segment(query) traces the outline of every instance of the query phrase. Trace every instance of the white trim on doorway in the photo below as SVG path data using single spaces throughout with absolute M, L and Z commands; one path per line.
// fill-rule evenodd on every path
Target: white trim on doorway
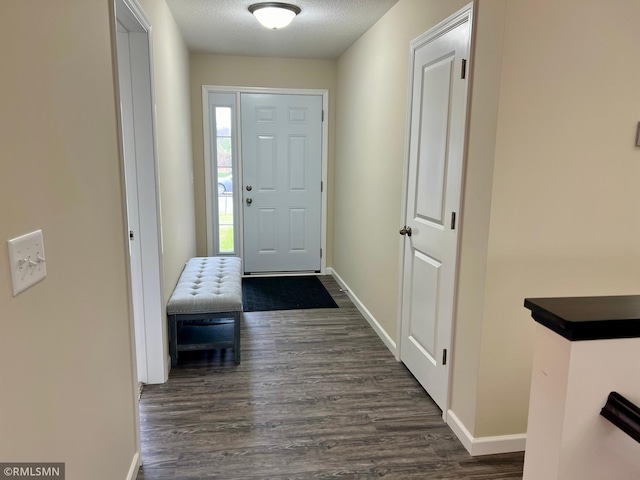
M 323 187 L 322 191 L 321 246 L 322 252 L 320 273 L 325 274 L 327 269 L 326 264 L 327 240 L 327 219 L 328 197 L 327 193 L 328 165 L 328 129 L 329 107 L 329 91 L 322 89 L 298 89 L 228 86 L 202 85 L 203 136 L 205 185 L 205 207 L 207 242 L 207 254 L 212 255 L 214 251 L 214 216 L 211 210 L 213 203 L 212 168 L 212 160 L 209 109 L 209 94 L 222 93 L 236 93 L 236 106 L 239 106 L 240 94 L 245 93 L 279 94 L 294 95 L 315 95 L 322 96 L 324 121 L 322 123 L 322 177 Z M 242 178 L 242 159 L 239 109 L 236 108 L 236 131 L 239 132 L 237 139 L 238 149 L 237 171 L 238 179 Z M 242 243 L 243 235 L 243 229 L 242 209 L 238 208 L 238 238 Z M 241 243 L 238 254 L 243 251 Z
M 138 237 L 140 243 L 142 287 L 142 298 L 144 314 L 143 328 L 134 329 L 135 335 L 144 335 L 145 351 L 135 353 L 146 365 L 146 378 L 139 378 L 145 383 L 165 383 L 169 374 L 168 364 L 167 327 L 163 298 L 162 243 L 160 209 L 154 86 L 153 77 L 152 27 L 148 18 L 136 0 L 113 0 L 114 19 L 113 26 L 114 70 L 116 85 L 119 85 L 117 61 L 116 20 L 126 29 L 129 35 L 132 71 L 133 109 L 134 114 L 135 158 L 137 173 L 137 191 L 138 207 L 141 212 Z M 116 88 L 119 116 L 122 109 L 119 88 Z M 128 157 L 121 143 L 121 157 L 125 163 Z M 123 186 L 125 205 L 127 197 L 123 166 Z M 130 233 L 127 228 L 123 233 L 128 243 Z M 119 124 L 120 135 L 122 143 L 122 124 Z M 128 289 L 132 295 L 131 282 Z

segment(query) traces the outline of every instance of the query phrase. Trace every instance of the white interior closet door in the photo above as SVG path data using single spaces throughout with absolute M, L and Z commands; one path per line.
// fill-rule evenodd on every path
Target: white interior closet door
M 470 51 L 472 5 L 412 42 L 413 61 L 411 83 L 411 115 L 405 226 L 400 233 L 406 236 L 403 271 L 401 359 L 446 415 L 448 404 L 450 356 L 456 285 L 459 214 L 465 149 L 468 79 L 467 65 Z

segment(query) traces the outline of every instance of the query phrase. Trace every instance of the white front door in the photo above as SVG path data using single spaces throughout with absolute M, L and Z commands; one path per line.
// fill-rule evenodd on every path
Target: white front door
M 464 153 L 468 88 L 468 66 L 471 32 L 471 5 L 459 13 L 412 42 L 413 62 L 410 88 L 412 92 L 405 227 L 400 233 L 405 235 L 402 294 L 402 316 L 401 359 L 445 414 L 448 406 L 449 366 L 456 282 L 458 231 Z
M 242 93 L 241 97 L 242 151 L 242 185 L 244 256 L 244 269 L 246 273 L 321 271 L 321 232 L 322 210 L 321 186 L 322 176 L 322 110 L 323 98 L 319 95 L 299 95 Z

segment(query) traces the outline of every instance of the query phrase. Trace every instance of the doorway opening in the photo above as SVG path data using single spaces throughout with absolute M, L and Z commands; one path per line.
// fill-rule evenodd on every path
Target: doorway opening
M 142 383 L 164 383 L 168 377 L 168 370 L 166 338 L 166 319 L 163 306 L 161 232 L 160 222 L 154 108 L 152 82 L 152 66 L 150 32 L 151 24 L 135 0 L 114 0 L 115 24 L 114 28 L 120 123 L 127 229 L 124 234 L 128 236 L 131 302 L 137 378 Z
M 327 122 L 328 90 L 272 89 L 237 87 L 202 86 L 207 238 L 207 255 L 239 255 L 243 260 L 243 272 L 254 274 L 298 274 L 306 272 L 326 273 L 326 252 L 328 128 Z

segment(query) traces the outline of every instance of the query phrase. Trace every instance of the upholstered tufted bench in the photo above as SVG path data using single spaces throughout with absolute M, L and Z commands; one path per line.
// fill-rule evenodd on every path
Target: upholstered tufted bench
M 240 363 L 240 325 L 242 314 L 241 260 L 236 257 L 195 257 L 188 261 L 167 304 L 167 312 L 169 321 L 170 351 L 172 366 L 177 365 L 179 351 L 198 350 L 205 350 L 217 348 L 234 348 L 234 363 Z

